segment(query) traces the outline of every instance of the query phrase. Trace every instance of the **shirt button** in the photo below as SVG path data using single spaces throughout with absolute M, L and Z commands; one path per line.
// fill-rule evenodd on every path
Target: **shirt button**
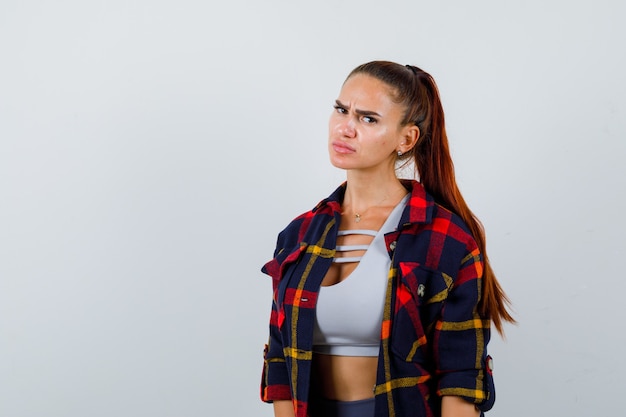
M 423 284 L 419 284 L 417 292 L 419 297 L 424 297 L 425 293 L 425 285 Z

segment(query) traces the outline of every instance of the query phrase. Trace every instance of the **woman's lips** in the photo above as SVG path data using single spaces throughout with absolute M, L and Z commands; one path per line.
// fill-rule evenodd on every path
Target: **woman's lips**
M 333 142 L 332 143 L 332 147 L 335 152 L 342 154 L 347 154 L 354 153 L 355 151 L 356 150 L 345 143 L 343 142 L 335 141 Z

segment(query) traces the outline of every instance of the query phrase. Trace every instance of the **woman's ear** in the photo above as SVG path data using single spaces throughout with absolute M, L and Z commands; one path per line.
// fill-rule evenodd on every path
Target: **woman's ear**
M 399 146 L 398 150 L 404 154 L 414 148 L 418 141 L 420 136 L 420 130 L 418 126 L 414 125 L 406 126 L 403 132 L 403 136 Z

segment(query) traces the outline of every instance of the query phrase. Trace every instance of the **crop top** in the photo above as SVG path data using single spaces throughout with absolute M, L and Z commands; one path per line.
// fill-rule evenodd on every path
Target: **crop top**
M 313 336 L 313 351 L 317 353 L 345 356 L 378 356 L 385 294 L 388 274 L 391 262 L 385 243 L 384 235 L 395 229 L 410 195 L 406 195 L 392 211 L 379 231 L 365 230 L 340 231 L 338 235 L 361 234 L 375 236 L 368 246 L 356 245 L 337 247 L 336 251 L 345 251 L 366 250 L 362 257 L 334 258 L 334 262 L 360 262 L 347 278 L 336 284 L 320 288 L 316 308 L 316 317 Z

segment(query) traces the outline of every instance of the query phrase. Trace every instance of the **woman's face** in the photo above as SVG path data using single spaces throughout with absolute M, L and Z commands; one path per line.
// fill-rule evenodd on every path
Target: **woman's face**
M 329 125 L 329 151 L 331 163 L 336 167 L 348 170 L 354 170 L 375 171 L 379 169 L 394 169 L 397 152 L 399 150 L 405 151 L 403 147 L 407 143 L 408 126 L 400 126 L 404 110 L 402 106 L 392 101 L 390 86 L 375 78 L 364 74 L 356 74 L 345 81 L 335 105 L 335 109 L 330 118 Z

